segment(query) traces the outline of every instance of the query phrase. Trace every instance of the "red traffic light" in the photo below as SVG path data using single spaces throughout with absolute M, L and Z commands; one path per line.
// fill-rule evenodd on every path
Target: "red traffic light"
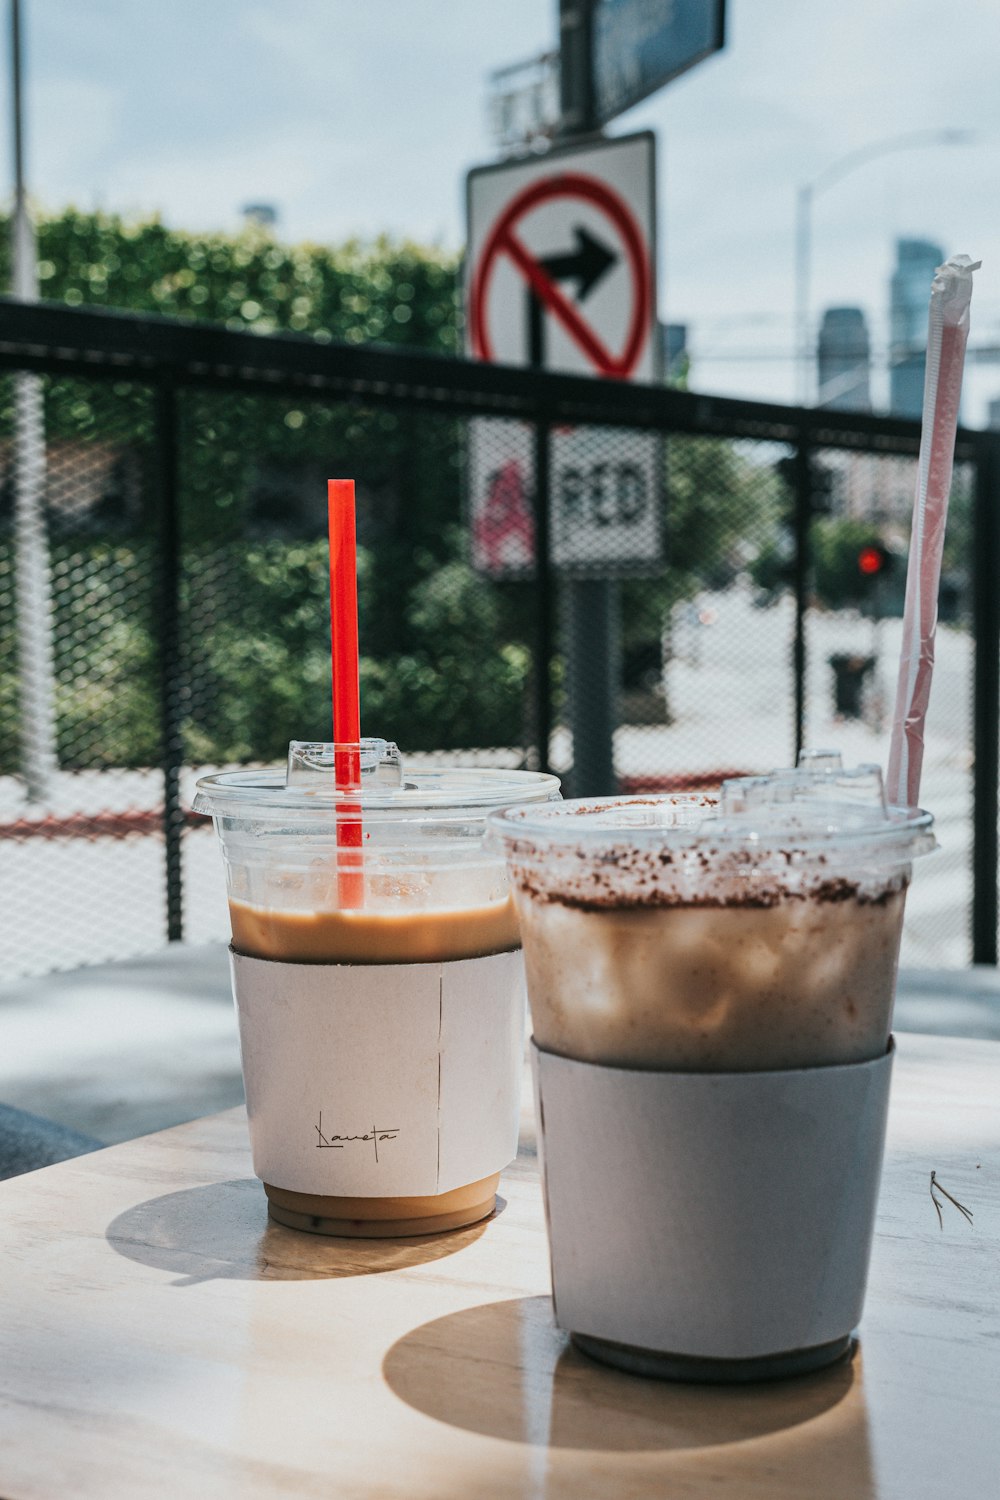
M 858 554 L 857 562 L 860 573 L 867 577 L 872 577 L 884 571 L 889 559 L 888 553 L 885 547 L 880 544 L 871 544 L 861 548 Z

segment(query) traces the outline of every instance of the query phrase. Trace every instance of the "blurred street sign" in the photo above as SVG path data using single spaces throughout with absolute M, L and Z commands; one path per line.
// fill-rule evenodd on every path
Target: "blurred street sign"
M 560 60 L 558 51 L 549 51 L 520 63 L 495 70 L 489 77 L 489 117 L 494 140 L 501 151 L 523 150 L 539 143 L 548 144 L 554 137 L 560 124 Z
M 591 0 L 592 125 L 600 127 L 724 46 L 725 0 Z
M 467 182 L 468 228 L 465 293 L 467 353 L 477 359 L 532 369 L 651 382 L 659 373 L 655 284 L 654 136 L 643 134 L 552 152 L 542 158 L 473 169 Z M 553 563 L 576 576 L 603 576 L 646 569 L 660 559 L 659 492 L 660 443 L 655 436 L 605 428 L 559 429 L 552 433 L 550 519 Z M 530 425 L 507 420 L 477 419 L 470 423 L 468 476 L 474 564 L 494 576 L 517 576 L 533 566 L 534 433 Z

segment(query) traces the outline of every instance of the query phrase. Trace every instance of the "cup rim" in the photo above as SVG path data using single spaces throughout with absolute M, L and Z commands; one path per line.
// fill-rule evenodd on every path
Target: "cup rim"
M 192 805 L 194 812 L 223 817 L 283 818 L 290 814 L 323 811 L 348 806 L 367 812 L 404 814 L 424 810 L 488 812 L 513 804 L 543 803 L 559 795 L 560 779 L 547 773 L 501 768 L 454 768 L 444 767 L 405 772 L 402 786 L 381 785 L 353 790 L 339 790 L 331 784 L 318 788 L 286 787 L 284 769 L 250 769 L 217 773 L 198 779 Z
M 869 850 L 878 856 L 903 862 L 936 848 L 932 814 L 920 808 L 889 806 L 878 816 L 862 805 L 832 800 L 816 805 L 813 824 L 770 818 L 776 809 L 758 808 L 751 813 L 723 818 L 715 815 L 721 796 L 714 788 L 682 792 L 563 800 L 544 807 L 507 807 L 489 815 L 490 831 L 502 840 L 509 851 L 528 856 L 531 852 L 578 850 L 583 857 L 598 858 L 602 850 L 630 848 L 727 855 L 743 848 L 750 856 L 804 857 Z M 673 810 L 680 818 L 664 816 Z M 699 810 L 709 815 L 697 818 Z

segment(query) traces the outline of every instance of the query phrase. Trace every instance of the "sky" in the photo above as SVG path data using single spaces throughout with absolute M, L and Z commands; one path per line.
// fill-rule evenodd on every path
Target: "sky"
M 860 305 L 869 319 L 876 361 L 872 396 L 885 404 L 889 285 L 897 236 L 917 236 L 984 261 L 975 283 L 963 419 L 977 427 L 1000 387 L 1000 0 L 965 0 L 961 6 L 905 0 L 728 0 L 726 47 L 608 126 L 609 135 L 652 129 L 657 138 L 658 302 L 661 319 L 688 324 L 693 389 L 779 402 L 795 400 L 795 215 L 799 188 L 813 183 L 810 311 L 814 324 L 829 305 Z M 98 208 L 137 218 L 156 214 L 176 228 L 237 230 L 248 201 L 274 204 L 281 240 L 333 242 L 386 234 L 460 250 L 465 240 L 465 177 L 469 169 L 498 159 L 486 107 L 490 72 L 552 48 L 557 40 L 557 0 L 22 0 L 26 41 L 26 139 L 29 188 L 39 209 Z M 13 177 L 8 80 L 4 76 L 0 139 L 8 199 Z M 836 164 L 871 149 L 865 161 L 837 177 Z M 899 139 L 926 132 L 932 143 L 900 145 Z M 960 145 L 940 142 L 948 130 L 967 133 Z

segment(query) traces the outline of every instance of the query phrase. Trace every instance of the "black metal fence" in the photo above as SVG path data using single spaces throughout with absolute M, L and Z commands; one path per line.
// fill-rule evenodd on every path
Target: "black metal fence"
M 397 739 L 406 755 L 552 767 L 575 794 L 701 784 L 791 761 L 803 745 L 836 742 L 850 760 L 885 760 L 919 430 L 915 424 L 848 413 L 809 411 L 284 337 L 262 338 L 208 326 L 0 302 L 0 961 L 3 973 L 36 972 L 147 950 L 166 940 L 226 935 L 222 880 L 210 832 L 188 812 L 194 779 L 201 767 L 282 759 L 288 738 L 329 737 L 328 619 L 325 608 L 325 478 L 351 474 L 358 480 L 364 731 Z M 1000 618 L 996 590 L 1000 434 L 959 433 L 922 801 L 936 813 L 943 850 L 911 892 L 903 962 L 931 965 L 996 961 Z

